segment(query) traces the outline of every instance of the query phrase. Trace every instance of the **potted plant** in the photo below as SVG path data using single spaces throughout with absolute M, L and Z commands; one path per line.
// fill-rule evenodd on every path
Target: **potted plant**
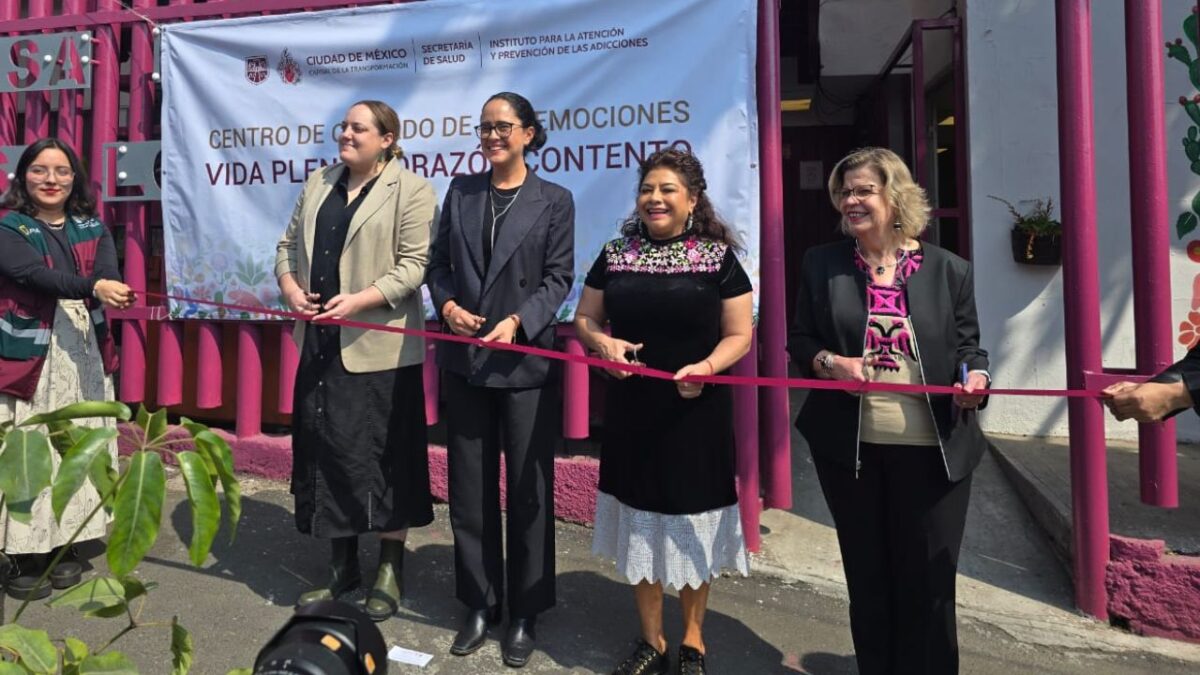
M 1004 204 L 1013 218 L 1011 234 L 1012 253 L 1014 261 L 1024 264 L 1039 265 L 1061 265 L 1062 247 L 1061 237 L 1062 231 L 1061 222 L 1053 217 L 1053 200 L 1049 197 L 1043 199 L 1021 200 L 1019 204 L 1032 204 L 1031 208 L 1023 213 L 1007 200 L 991 195 L 987 196 Z

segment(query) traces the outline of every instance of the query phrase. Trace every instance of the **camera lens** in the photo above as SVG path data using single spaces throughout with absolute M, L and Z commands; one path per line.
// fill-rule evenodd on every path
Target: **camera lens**
M 254 675 L 386 675 L 387 669 L 386 646 L 379 629 L 361 610 L 348 604 L 334 601 L 323 601 L 301 607 L 260 652 L 255 663 Z
M 280 636 L 280 643 L 264 656 L 259 668 L 255 671 L 256 675 L 359 675 L 362 671 L 358 665 L 353 644 L 338 633 L 344 626 L 315 622 L 297 625 Z

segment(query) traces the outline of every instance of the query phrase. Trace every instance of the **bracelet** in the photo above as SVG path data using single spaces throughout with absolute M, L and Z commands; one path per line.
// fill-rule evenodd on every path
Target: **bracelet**
M 709 359 L 705 358 L 702 362 L 709 365 L 710 371 L 710 376 L 716 375 L 716 371 L 715 367 Z
M 519 328 L 521 324 L 520 317 L 514 313 L 507 316 L 506 319 L 511 319 L 514 323 L 514 328 Z

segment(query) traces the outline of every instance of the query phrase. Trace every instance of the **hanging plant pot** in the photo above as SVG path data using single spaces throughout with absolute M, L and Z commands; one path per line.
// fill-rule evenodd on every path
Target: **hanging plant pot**
M 1021 264 L 1040 265 L 1060 265 L 1062 258 L 1062 247 L 1061 236 L 1057 234 L 1040 234 L 1027 232 L 1014 227 L 1011 231 L 1012 253 L 1014 261 Z

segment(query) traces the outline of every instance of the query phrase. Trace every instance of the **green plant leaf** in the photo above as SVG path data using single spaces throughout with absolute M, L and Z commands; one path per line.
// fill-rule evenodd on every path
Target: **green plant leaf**
M 133 662 L 123 653 L 116 651 L 108 651 L 101 654 L 89 656 L 80 664 L 79 675 L 139 675 L 139 671 Z
M 176 455 L 186 488 L 192 516 L 193 526 L 192 537 L 189 547 L 190 560 L 194 566 L 201 566 L 207 557 L 220 524 L 220 506 L 214 486 L 209 476 L 204 460 L 198 453 L 191 451 L 183 451 Z
M 1182 239 L 1196 229 L 1197 225 L 1200 224 L 1200 219 L 1193 212 L 1183 212 L 1178 217 L 1176 225 L 1176 231 L 1178 239 Z
M 113 488 L 119 477 L 112 458 L 107 452 L 96 456 L 89 468 L 89 477 L 97 491 L 102 496 L 104 509 L 108 513 L 112 512 L 115 499 Z
M 241 668 L 237 669 L 231 670 L 225 675 L 253 675 L 252 669 L 248 668 Z
M 67 420 L 100 417 L 110 417 L 122 421 L 129 421 L 131 414 L 130 409 L 123 403 L 116 401 L 85 401 L 71 404 L 50 412 L 35 415 L 21 422 L 18 426 L 29 426 Z
M 79 663 L 90 654 L 90 650 L 87 644 L 77 638 L 71 637 L 67 637 L 64 641 L 63 659 L 64 663 L 64 675 L 67 667 L 73 667 L 76 672 Z
M 241 513 L 240 484 L 235 474 L 231 448 L 225 440 L 210 430 L 205 429 L 194 433 L 196 446 L 199 451 L 211 457 L 213 463 L 219 476 L 229 512 L 230 530 L 230 543 L 234 541 Z
M 29 629 L 16 624 L 8 624 L 0 627 L 0 648 L 10 650 L 18 656 L 19 663 L 34 674 L 53 673 L 57 670 L 58 654 L 46 631 Z
M 1185 19 L 1183 23 L 1183 27 L 1185 34 L 1190 41 L 1195 45 L 1197 44 L 1197 16 L 1194 14 L 1189 14 Z
M 97 460 L 98 454 L 103 453 L 105 464 L 111 459 L 108 453 L 109 444 L 118 436 L 116 429 L 105 427 L 88 431 L 69 449 L 60 465 L 52 486 L 52 507 L 56 520 L 61 523 L 62 515 L 70 500 L 83 485 L 87 479 L 93 462 Z
M 177 616 L 172 621 L 171 651 L 173 668 L 172 675 L 187 675 L 192 665 L 194 653 L 194 646 L 190 633 L 178 623 Z
M 51 608 L 72 607 L 89 616 L 108 617 L 124 613 L 127 604 L 125 588 L 119 580 L 107 577 L 97 577 L 82 583 L 66 591 L 48 603 Z M 117 610 L 112 612 L 106 610 Z
M 128 603 L 139 597 L 145 595 L 151 590 L 157 587 L 156 582 L 143 582 L 138 578 L 131 576 L 126 576 L 119 580 L 123 588 L 125 601 Z
M 77 425 L 71 420 L 47 422 L 48 436 L 52 445 L 60 454 L 65 456 L 66 452 L 82 438 L 88 429 Z
M 138 410 L 136 423 L 143 430 L 145 447 L 151 445 L 161 440 L 168 432 L 166 408 L 161 408 L 150 414 L 142 404 Z
M 5 437 L 14 424 L 12 420 L 8 420 L 0 423 L 0 449 L 2 449 Z
M 52 451 L 47 437 L 42 432 L 17 429 L 8 433 L 0 458 L 0 491 L 4 494 L 10 515 L 17 521 L 27 524 L 31 522 L 31 511 L 34 499 L 50 484 L 52 473 Z
M 196 449 L 204 459 L 211 480 L 215 483 L 219 480 L 216 459 L 208 451 L 196 444 Z M 179 426 L 183 427 L 192 435 L 193 439 L 199 434 L 208 430 L 207 426 L 193 421 L 186 417 L 181 417 Z
M 134 569 L 154 543 L 159 532 L 166 480 L 160 456 L 151 451 L 140 451 L 133 454 L 116 496 L 114 511 L 113 527 L 107 551 L 107 559 L 110 571 L 120 577 L 127 575 Z
M 15 663 L 0 660 L 0 675 L 29 675 L 30 671 L 23 667 Z M 64 670 L 64 675 L 71 675 L 68 671 Z M 253 674 L 247 670 L 246 672 L 251 675 Z

